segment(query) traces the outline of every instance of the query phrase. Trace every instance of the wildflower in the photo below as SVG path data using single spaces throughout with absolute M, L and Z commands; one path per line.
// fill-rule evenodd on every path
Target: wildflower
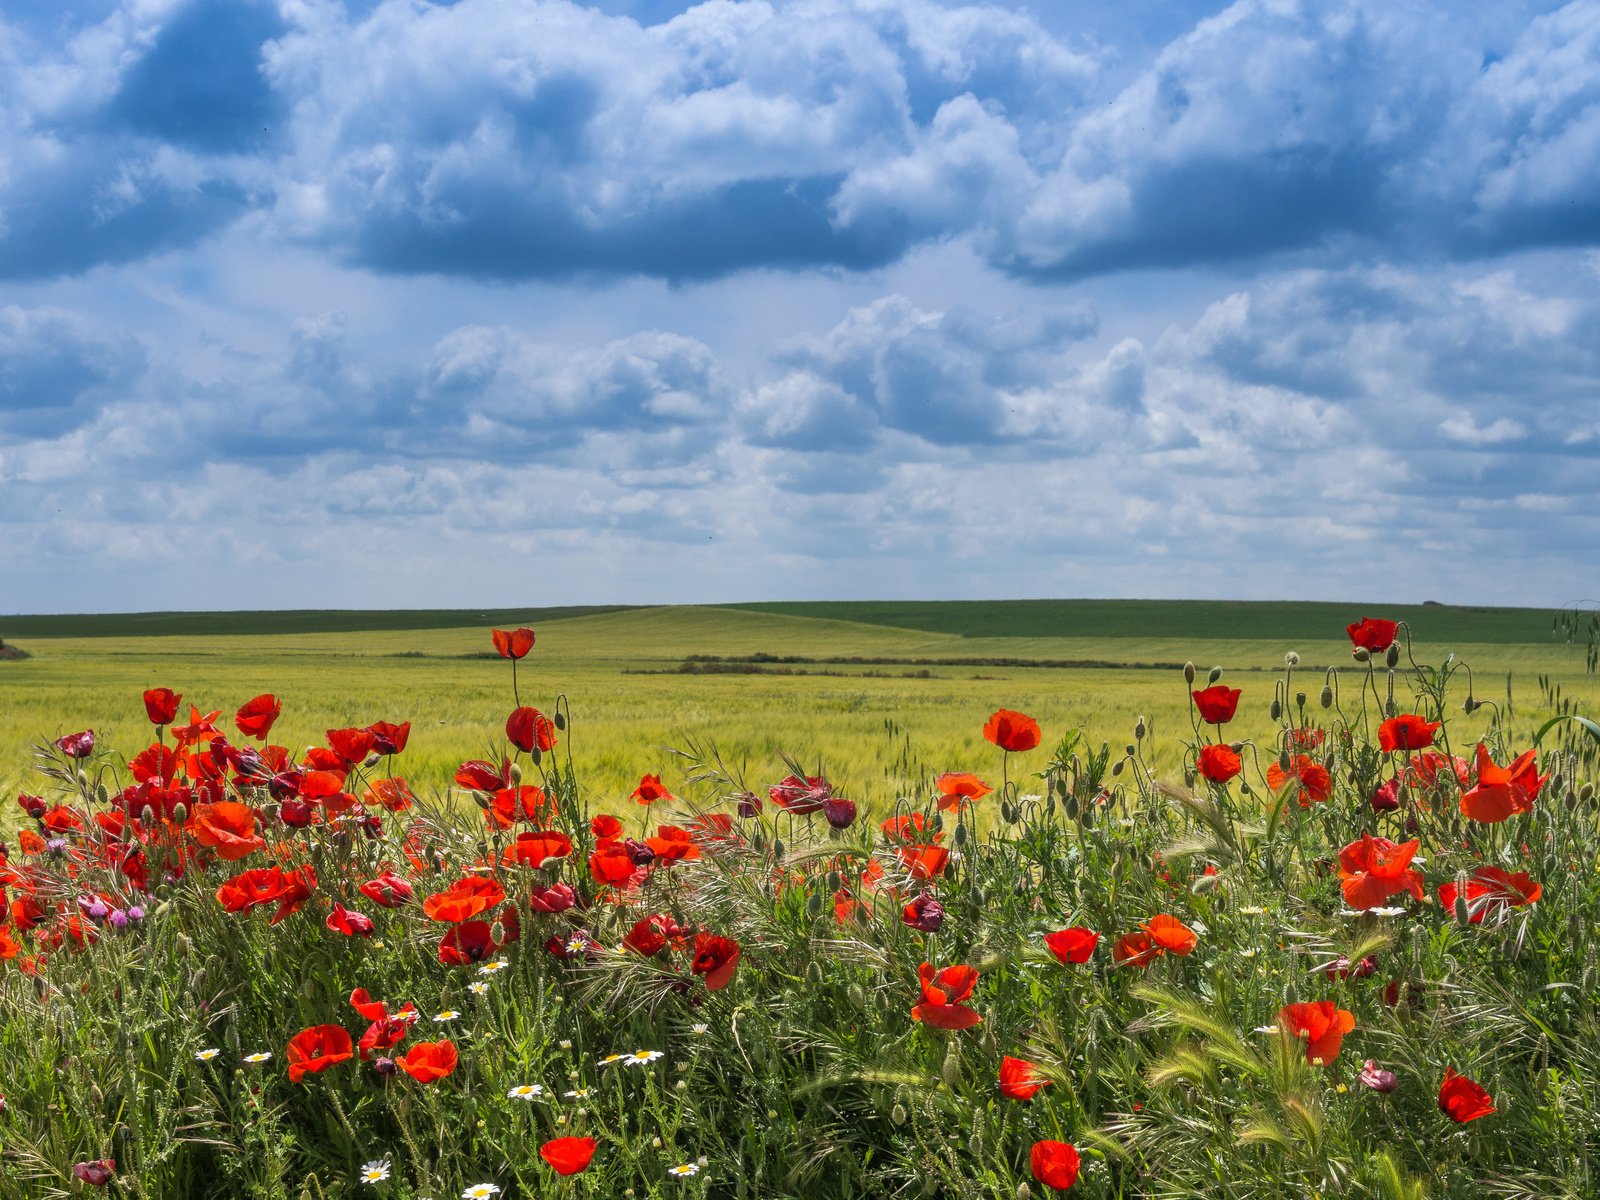
M 1197 945 L 1198 935 L 1176 918 L 1167 914 L 1158 914 L 1144 925 L 1144 929 L 1161 949 L 1179 956 L 1187 957 Z
M 95 1186 L 105 1186 L 115 1173 L 115 1159 L 81 1161 L 72 1165 L 72 1175 L 82 1182 Z
M 908 927 L 927 933 L 937 933 L 942 927 L 945 917 L 945 911 L 943 907 L 931 893 L 923 892 L 903 908 L 903 923 Z
M 1361 1083 L 1369 1089 L 1382 1093 L 1392 1092 L 1398 1085 L 1398 1078 L 1393 1072 L 1378 1068 L 1373 1060 L 1366 1060 L 1358 1077 Z
M 368 1162 L 362 1166 L 359 1176 L 360 1182 L 367 1184 L 373 1184 L 388 1180 L 390 1176 L 390 1162 L 386 1159 Z
M 1301 808 L 1309 808 L 1312 804 L 1326 802 L 1331 794 L 1332 778 L 1328 770 L 1304 754 L 1298 754 L 1291 761 L 1287 771 L 1275 761 L 1267 769 L 1266 782 L 1275 794 L 1287 786 Z
M 397 1060 L 398 1065 L 420 1083 L 432 1083 L 451 1074 L 458 1064 L 458 1054 L 452 1041 L 444 1040 L 432 1043 L 424 1042 L 415 1044 L 404 1057 Z
M 288 1072 L 291 1082 L 300 1082 L 307 1072 L 319 1072 L 354 1057 L 354 1045 L 349 1033 L 340 1025 L 321 1025 L 304 1029 L 290 1040 L 287 1049 L 289 1063 Z
M 329 930 L 348 936 L 370 937 L 374 933 L 375 927 L 371 918 L 356 911 L 345 909 L 342 903 L 335 902 L 333 909 L 324 922 Z
M 1392 621 L 1367 617 L 1363 617 L 1360 621 L 1347 626 L 1347 632 L 1355 648 L 1366 649 L 1370 653 L 1383 653 L 1394 643 L 1398 625 Z
M 1536 751 L 1526 751 L 1506 767 L 1495 766 L 1483 742 L 1476 746 L 1477 783 L 1474 787 L 1464 792 L 1460 799 L 1460 811 L 1469 818 L 1486 823 L 1499 823 L 1511 816 L 1529 811 L 1546 777 L 1539 776 L 1535 767 Z
M 656 1050 L 639 1050 L 622 1057 L 626 1065 L 647 1065 L 665 1056 L 663 1052 Z
M 1047 1140 L 1034 1143 L 1030 1153 L 1030 1167 L 1035 1179 L 1054 1190 L 1067 1190 L 1075 1184 L 1079 1175 L 1080 1157 L 1074 1146 L 1064 1142 Z
M 586 1100 L 591 1094 L 591 1089 L 587 1088 L 581 1088 L 567 1091 L 563 1094 L 565 1098 L 577 1100 Z
M 64 754 L 73 759 L 81 759 L 89 757 L 93 752 L 95 744 L 95 734 L 91 728 L 77 733 L 66 735 L 56 739 L 54 744 Z
M 697 1163 L 691 1162 L 675 1166 L 668 1169 L 668 1174 L 679 1177 L 690 1177 L 696 1175 L 700 1169 Z
M 1088 962 L 1101 939 L 1098 933 L 1083 927 L 1073 927 L 1047 934 L 1044 939 L 1045 945 L 1053 956 L 1063 964 L 1082 964 Z
M 694 956 L 691 968 L 693 973 L 704 975 L 707 988 L 711 990 L 719 990 L 730 982 L 737 968 L 741 953 L 740 945 L 736 940 L 703 932 L 696 935 L 694 946 Z
M 1002 1095 L 1008 1098 L 1025 1101 L 1030 1100 L 1042 1088 L 1050 1085 L 1051 1080 L 1039 1078 L 1037 1064 L 1018 1058 L 1007 1056 L 1003 1058 L 999 1074 L 999 1082 Z
M 531 887 L 529 895 L 529 909 L 535 913 L 557 914 L 573 907 L 577 902 L 577 895 L 571 885 L 559 882 L 546 887 Z
M 1240 756 L 1227 744 L 1211 744 L 1202 748 L 1197 757 L 1197 769 L 1204 778 L 1213 783 L 1222 784 L 1227 782 L 1242 773 L 1243 765 Z
M 645 774 L 629 798 L 645 805 L 661 800 L 673 801 L 677 799 L 665 787 L 658 776 Z
M 383 907 L 390 908 L 396 907 L 415 896 L 413 885 L 392 871 L 387 869 L 376 878 L 362 883 L 358 890 L 369 899 Z
M 1352 1014 L 1346 1010 L 1338 1009 L 1332 1001 L 1290 1004 L 1281 1009 L 1278 1016 L 1279 1026 L 1304 1042 L 1308 1062 L 1325 1064 L 1330 1062 L 1337 1056 L 1344 1034 L 1354 1029 L 1355 1022 Z
M 254 1052 L 244 1057 L 243 1061 L 250 1064 L 259 1064 L 270 1060 L 273 1056 L 271 1052 L 262 1051 L 260 1052 Z
M 911 1018 L 934 1028 L 949 1030 L 967 1029 L 981 1022 L 981 1016 L 963 1002 L 971 996 L 979 976 L 977 969 L 964 963 L 935 970 L 930 963 L 920 964 L 919 973 L 922 1001 L 911 1010 Z
M 505 900 L 505 892 L 498 882 L 491 878 L 482 876 L 468 876 L 454 882 L 445 890 L 428 897 L 423 904 L 423 911 L 427 916 L 436 921 L 458 924 L 465 922 Z
M 993 789 L 975 775 L 968 773 L 946 773 L 939 776 L 934 783 L 939 793 L 938 808 L 942 811 L 960 810 L 970 802 L 978 800 L 991 793 Z
M 491 630 L 493 645 L 502 658 L 521 659 L 527 655 L 536 642 L 535 631 L 525 627 L 519 627 L 514 630 L 508 631 L 496 629 Z M 493 1193 L 482 1193 L 488 1195 Z
M 1418 714 L 1401 714 L 1387 719 L 1380 724 L 1379 731 L 1380 748 L 1385 752 L 1420 750 L 1433 745 L 1434 734 L 1443 722 L 1429 722 Z
M 690 1032 L 695 1036 L 702 1036 L 708 1032 L 709 1026 L 706 1024 L 698 1023 L 690 1025 Z
M 143 698 L 148 718 L 152 724 L 159 726 L 170 724 L 176 715 L 182 696 L 166 688 L 157 688 L 144 691 Z
M 1235 717 L 1241 693 L 1241 689 L 1230 689 L 1220 683 L 1191 693 L 1192 700 L 1204 723 L 1219 725 L 1229 722 Z
M 462 1194 L 462 1200 L 486 1200 L 502 1191 L 498 1185 L 491 1183 L 481 1183 L 472 1185 L 465 1189 Z
M 1023 714 L 1003 708 L 993 713 L 984 726 L 982 732 L 984 738 L 1003 750 L 1009 752 L 1023 752 L 1036 748 L 1041 741 L 1041 730 L 1036 720 Z
M 235 724 L 240 733 L 246 737 L 265 740 L 281 712 L 281 705 L 275 695 L 268 693 L 254 697 L 238 709 L 235 715 Z
M 544 1143 L 539 1150 L 540 1157 L 559 1175 L 568 1176 L 582 1172 L 588 1167 L 597 1147 L 595 1139 L 587 1137 L 563 1137 Z
M 232 863 L 265 846 L 264 839 L 256 833 L 256 813 L 245 805 L 231 800 L 199 805 L 186 828 L 197 843 L 215 850 L 219 857 Z
M 603 1068 L 614 1065 L 628 1058 L 630 1056 L 619 1053 L 613 1053 L 600 1059 L 598 1065 Z
M 1397 777 L 1389 780 L 1375 789 L 1370 798 L 1370 803 L 1374 812 L 1383 812 L 1394 811 L 1400 807 L 1400 781 Z
M 507 738 L 522 752 L 548 752 L 558 743 L 553 724 L 537 709 L 524 706 L 514 710 L 508 718 L 505 727 Z
M 480 996 L 486 995 L 489 990 L 489 983 L 482 981 L 474 981 L 468 984 L 468 990 L 474 994 Z
M 1344 900 L 1354 909 L 1373 908 L 1397 892 L 1406 891 L 1419 900 L 1424 898 L 1422 874 L 1409 865 L 1421 845 L 1416 839 L 1402 844 L 1364 834 L 1361 839 L 1346 846 L 1338 853 Z
M 1455 1122 L 1463 1124 L 1498 1111 L 1492 1106 L 1490 1094 L 1474 1080 L 1458 1074 L 1448 1066 L 1438 1096 L 1439 1108 Z
M 209 1061 L 217 1057 L 222 1052 L 217 1048 L 207 1048 L 196 1052 L 195 1058 L 200 1061 Z
M 541 1084 L 529 1084 L 512 1087 L 507 1093 L 507 1098 L 518 1099 L 530 1101 L 541 1096 L 545 1090 Z
M 1510 873 L 1501 868 L 1487 866 L 1479 868 L 1466 882 L 1464 892 L 1470 923 L 1479 925 L 1488 915 L 1504 913 L 1509 907 L 1520 907 L 1537 902 L 1542 894 L 1542 887 L 1525 872 Z M 1460 890 L 1454 881 L 1440 886 L 1439 902 L 1446 911 L 1453 910 Z

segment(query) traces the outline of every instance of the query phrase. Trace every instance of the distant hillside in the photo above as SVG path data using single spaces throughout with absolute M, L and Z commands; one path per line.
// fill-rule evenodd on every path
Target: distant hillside
M 0 637 L 120 637 L 217 635 L 250 636 L 297 633 L 327 633 L 513 626 L 627 610 L 634 606 L 612 605 L 510 609 L 338 610 L 292 610 L 0 616 Z
M 1358 602 L 1111 600 L 998 600 L 962 601 L 771 602 L 727 605 L 736 609 L 873 624 L 972 637 L 1067 637 L 1217 639 L 1335 639 L 1342 637 L 1345 626 L 1367 615 L 1409 622 L 1416 637 L 1437 645 L 1547 643 L 1553 639 L 1553 610 L 1442 605 L 1404 605 Z

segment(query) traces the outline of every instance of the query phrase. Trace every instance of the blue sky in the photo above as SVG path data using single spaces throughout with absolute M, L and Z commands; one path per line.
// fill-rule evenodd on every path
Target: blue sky
M 9 0 L 0 24 L 0 611 L 689 602 L 768 598 L 1103 596 L 1323 598 L 1558 606 L 1600 594 L 1600 3 L 1094 0 L 709 0 L 457 0 Z

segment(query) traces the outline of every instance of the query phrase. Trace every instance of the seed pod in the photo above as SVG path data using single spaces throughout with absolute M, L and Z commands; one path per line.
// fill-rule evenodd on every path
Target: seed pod
M 1400 656 L 1399 648 L 1397 642 L 1388 648 L 1385 658 L 1386 664 L 1390 669 L 1395 668 L 1398 664 Z
M 509 772 L 511 780 L 513 784 L 520 784 L 522 777 L 522 772 L 520 763 L 512 763 Z
M 1000 810 L 1003 822 L 1009 823 L 1015 823 L 1018 818 L 1018 814 L 1017 809 L 1013 806 L 1009 800 L 1003 800 L 1000 806 Z
M 1325 685 L 1322 689 L 1319 698 L 1320 706 L 1324 709 L 1328 709 L 1332 707 L 1334 696 L 1333 690 L 1331 686 Z
M 1222 676 L 1223 670 L 1221 666 L 1214 666 L 1208 674 L 1208 686 L 1216 684 Z
M 1186 662 L 1183 668 L 1183 672 L 1186 683 L 1192 685 L 1196 677 L 1196 665 L 1192 662 Z
M 1281 701 L 1276 698 L 1274 698 L 1270 705 L 1269 712 L 1270 718 L 1275 721 L 1281 719 L 1282 713 L 1282 708 Z
M 961 1076 L 960 1043 L 951 1039 L 941 1069 L 941 1077 L 945 1085 L 953 1088 L 959 1083 Z

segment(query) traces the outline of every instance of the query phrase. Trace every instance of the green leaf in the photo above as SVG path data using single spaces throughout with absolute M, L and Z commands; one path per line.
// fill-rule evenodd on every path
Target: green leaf
M 1596 742 L 1600 742 L 1600 725 L 1593 720 L 1576 714 L 1565 714 L 1552 717 L 1541 726 L 1535 735 L 1533 740 L 1536 745 L 1540 743 L 1547 732 L 1557 725 L 1565 721 L 1569 721 L 1577 724 L 1585 730 Z

